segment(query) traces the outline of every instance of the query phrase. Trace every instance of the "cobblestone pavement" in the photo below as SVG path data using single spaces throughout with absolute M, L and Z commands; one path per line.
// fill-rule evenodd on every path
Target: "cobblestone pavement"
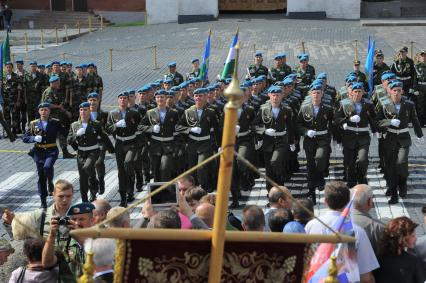
M 163 75 L 169 61 L 176 60 L 181 74 L 189 71 L 191 58 L 195 57 L 202 58 L 204 42 L 210 28 L 212 29 L 212 42 L 210 64 L 210 77 L 212 78 L 221 71 L 223 63 L 226 57 L 232 35 L 239 25 L 241 53 L 240 76 L 242 77 L 246 66 L 251 62 L 255 49 L 264 52 L 265 64 L 271 67 L 274 53 L 285 51 L 288 55 L 288 63 L 293 66 L 295 62 L 295 54 L 300 53 L 300 42 L 305 40 L 307 49 L 311 56 L 311 62 L 318 71 L 328 72 L 330 84 L 340 86 L 346 73 L 350 70 L 354 54 L 354 40 L 358 40 L 360 58 L 365 59 L 368 35 L 374 36 L 377 41 L 377 47 L 383 50 L 389 62 L 395 50 L 403 44 L 408 45 L 411 40 L 416 41 L 416 50 L 426 47 L 426 39 L 424 35 L 424 27 L 362 27 L 358 21 L 345 21 L 289 20 L 277 15 L 259 15 L 224 15 L 218 21 L 193 24 L 170 24 L 151 26 L 119 28 L 107 28 L 79 38 L 61 46 L 32 51 L 21 56 L 28 59 L 35 59 L 42 63 L 57 59 L 62 59 L 62 54 L 66 52 L 66 59 L 77 64 L 83 62 L 95 62 L 104 80 L 105 88 L 104 102 L 107 108 L 115 104 L 117 92 L 132 87 L 138 87 Z M 31 146 L 18 141 L 12 144 L 2 138 L 0 142 L 0 157 L 2 161 L 0 172 L 0 206 L 8 207 L 16 211 L 28 211 L 38 208 L 39 200 L 36 190 L 37 177 L 34 163 L 26 153 Z M 370 152 L 369 183 L 374 187 L 375 199 L 375 208 L 373 214 L 385 218 L 407 215 L 419 223 L 423 222 L 421 210 L 425 195 L 423 191 L 426 177 L 426 157 L 425 147 L 414 138 L 410 153 L 409 196 L 398 204 L 389 206 L 384 195 L 384 179 L 378 170 L 377 143 L 373 138 Z M 117 171 L 114 156 L 106 156 L 106 191 L 103 196 L 116 205 L 119 200 Z M 76 161 L 59 159 L 55 166 L 55 179 L 64 178 L 72 182 L 77 190 L 75 201 L 79 200 L 79 188 Z M 265 207 L 267 200 L 263 180 L 257 180 L 256 186 L 251 192 L 243 192 L 244 199 L 243 203 L 255 203 Z M 302 168 L 287 185 L 297 194 L 306 193 L 306 167 Z M 329 180 L 342 178 L 342 154 L 337 148 L 333 148 L 332 161 Z M 157 45 L 157 61 L 158 69 L 153 70 L 153 45 Z M 108 51 L 113 48 L 113 72 L 109 71 L 109 59 Z M 139 216 L 140 207 L 131 212 L 133 219 Z M 323 205 L 317 205 L 316 210 L 320 215 L 324 210 Z M 421 225 L 418 230 L 419 234 L 425 234 L 425 228 Z M 135 196 L 140 200 L 147 192 L 141 192 Z M 300 153 L 302 164 L 304 159 L 304 154 Z

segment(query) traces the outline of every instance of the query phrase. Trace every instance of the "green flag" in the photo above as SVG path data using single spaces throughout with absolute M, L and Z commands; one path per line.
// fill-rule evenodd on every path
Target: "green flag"
M 10 52 L 9 37 L 9 33 L 7 33 L 6 39 L 4 41 L 2 45 L 3 64 L 11 60 L 10 57 Z
M 239 29 L 237 29 L 237 31 L 231 43 L 230 49 L 227 57 L 225 62 L 224 69 L 221 76 L 222 79 L 225 79 L 232 76 L 234 69 L 235 60 L 236 54 L 236 48 L 238 41 L 238 37 Z

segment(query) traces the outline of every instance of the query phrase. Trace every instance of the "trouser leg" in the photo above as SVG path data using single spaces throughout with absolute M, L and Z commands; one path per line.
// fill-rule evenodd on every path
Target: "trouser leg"
M 368 156 L 369 148 L 369 144 L 361 146 L 358 150 L 357 159 L 357 183 L 360 184 L 367 184 L 367 173 L 369 161 Z
M 214 189 L 214 185 L 212 181 L 209 177 L 210 177 L 210 173 L 209 170 L 211 167 L 207 164 L 204 166 L 200 167 L 197 171 L 197 177 L 198 181 L 203 189 L 204 189 L 208 192 L 212 192 Z M 198 155 L 198 161 L 197 159 L 198 164 L 202 162 L 211 156 L 213 154 L 210 152 L 203 152 L 199 154 Z
M 78 156 L 77 159 L 77 163 L 79 175 L 80 192 L 81 196 L 82 202 L 88 202 L 89 178 L 87 173 L 86 170 L 83 169 L 85 161 L 82 157 Z
M 350 148 L 346 146 L 343 149 L 346 178 L 348 186 L 349 187 L 351 188 L 356 185 L 357 182 L 356 177 L 357 176 L 356 171 L 356 155 L 357 151 L 356 148 Z

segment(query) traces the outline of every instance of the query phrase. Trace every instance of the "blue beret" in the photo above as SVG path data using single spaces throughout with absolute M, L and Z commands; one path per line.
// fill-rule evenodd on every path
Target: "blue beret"
M 30 60 L 29 65 L 37 65 L 37 62 L 35 61 L 31 61 Z
M 277 81 L 273 84 L 274 86 L 283 87 L 284 85 L 285 84 L 281 81 Z
M 5 66 L 10 65 L 14 66 L 12 65 L 14 64 L 10 61 L 7 61 L 5 64 Z
M 168 65 L 168 67 L 176 67 L 176 63 L 177 64 L 174 60 L 172 63 L 171 61 Z
M 322 90 L 323 85 L 321 84 L 311 84 L 310 89 L 311 91 L 316 90 Z
M 166 96 L 172 96 L 172 97 L 176 95 L 176 91 L 170 89 L 169 91 L 166 91 Z
M 282 58 L 286 58 L 287 56 L 287 54 L 285 53 L 278 53 L 280 54 Z
M 155 88 L 161 87 L 162 81 L 161 83 L 157 82 L 153 82 L 155 83 L 151 83 L 151 85 L 154 89 Z
M 292 73 L 288 75 L 283 79 L 288 78 L 295 80 L 297 78 L 297 74 Z
M 38 64 L 38 68 L 45 68 L 45 65 L 43 64 Z
M 268 93 L 281 93 L 282 91 L 283 90 L 279 87 L 275 86 L 271 86 L 270 88 L 269 86 Z
M 127 92 L 129 95 L 132 94 L 134 95 L 136 92 L 134 89 L 128 89 Z
M 327 79 L 327 73 L 323 72 L 322 72 L 317 75 L 317 79 L 322 79 L 320 80 L 324 79 Z
M 159 95 L 166 95 L 169 93 L 167 91 L 163 89 L 160 89 L 156 91 L 154 95 L 156 96 Z
M 255 55 L 255 57 L 262 57 L 262 52 L 256 52 Z
M 208 89 L 206 88 L 199 88 L 195 90 L 193 94 L 195 95 L 198 94 L 206 94 L 208 93 Z
M 281 54 L 277 54 L 274 56 L 274 60 L 278 60 L 283 58 Z
M 180 86 L 175 86 L 171 88 L 170 91 L 174 91 L 175 92 L 180 91 Z
M 182 82 L 179 86 L 181 90 L 187 88 L 189 83 L 190 82 L 185 81 L 187 82 Z
M 243 83 L 242 86 L 244 87 L 248 87 L 252 86 L 252 81 L 247 81 Z
M 348 76 L 350 77 L 347 77 L 345 81 L 347 82 L 345 83 L 352 83 L 357 81 L 357 77 L 353 76 Z
M 147 86 L 143 86 L 137 90 L 138 93 L 142 93 L 150 91 L 149 90 Z
M 85 202 L 77 204 L 71 206 L 68 210 L 67 212 L 67 216 L 77 215 L 81 214 L 92 213 L 92 212 L 95 208 L 95 207 L 92 203 L 88 202 Z
M 265 75 L 261 75 L 257 78 L 261 81 L 266 81 L 266 76 Z
M 196 77 L 191 80 L 193 83 L 196 82 L 200 82 L 201 81 L 199 77 Z
M 292 85 L 294 81 L 294 80 L 290 78 L 287 78 L 283 80 L 284 87 L 285 86 Z
M 71 61 L 67 61 L 67 65 L 70 66 L 74 65 L 73 64 Z
M 125 92 L 121 92 L 116 96 L 119 97 L 124 96 L 128 97 L 129 96 L 128 92 L 123 91 Z
M 60 79 L 59 76 L 55 75 L 52 75 L 49 80 L 49 83 L 52 83 L 58 81 Z
M 95 67 L 95 64 L 93 62 L 89 62 L 91 63 L 87 64 L 87 67 Z
M 244 92 L 248 90 L 248 87 L 242 86 L 239 88 Z
M 99 97 L 98 93 L 94 92 L 91 92 L 88 96 L 87 98 L 89 99 L 90 98 L 98 98 Z
M 392 89 L 396 87 L 401 87 L 402 89 L 403 85 L 402 82 L 401 82 L 397 80 L 394 81 L 393 81 L 389 84 L 389 88 Z
M 226 78 L 225 81 L 226 86 L 227 85 L 231 83 L 232 79 L 233 78 Z
M 215 83 L 214 85 L 215 89 L 220 89 L 221 87 L 222 86 L 218 83 Z
M 357 74 L 353 71 L 349 72 L 346 76 L 346 78 L 353 76 L 357 77 Z
M 364 89 L 363 83 L 361 82 L 354 82 L 352 85 L 352 90 L 359 89 Z
M 209 92 L 211 92 L 215 91 L 215 87 L 213 86 L 208 86 L 207 88 Z
M 309 59 L 309 55 L 306 53 L 301 53 L 303 54 L 299 54 L 297 57 L 299 60 L 300 61 L 308 60 Z
M 393 73 L 391 72 L 387 72 L 389 73 L 382 74 L 381 79 L 383 81 L 393 79 L 397 78 L 395 77 L 397 76 Z
M 51 64 L 52 66 L 56 64 L 59 65 L 60 65 L 59 61 L 52 61 Z
M 81 64 L 79 64 L 75 66 L 75 69 L 82 69 L 83 67 L 83 65 Z
M 199 62 L 199 59 L 197 58 L 193 58 L 195 59 L 192 59 L 191 63 Z
M 15 63 L 20 64 L 24 64 L 24 63 L 23 59 L 19 59 L 15 61 Z
M 66 61 L 60 61 L 60 65 L 63 66 L 61 65 L 66 65 L 69 63 Z
M 45 68 L 50 68 L 53 66 L 51 65 L 53 64 L 49 63 L 45 65 Z
M 43 102 L 38 105 L 38 109 L 43 108 L 50 108 L 50 103 L 47 102 Z
M 84 64 L 81 64 L 83 68 L 87 68 L 88 66 L 88 64 L 86 63 L 82 63 Z
M 168 79 L 165 79 L 163 83 L 166 84 L 172 84 L 173 82 L 174 81 L 170 78 L 166 78 Z
M 90 103 L 88 102 L 82 102 L 79 106 L 79 108 L 89 108 L 90 107 Z
M 313 84 L 323 84 L 323 80 L 319 79 L 315 79 L 312 83 Z

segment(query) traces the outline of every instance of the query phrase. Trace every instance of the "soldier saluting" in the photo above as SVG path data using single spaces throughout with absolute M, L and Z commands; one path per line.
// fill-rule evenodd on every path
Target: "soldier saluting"
M 297 118 L 297 129 L 300 135 L 303 136 L 303 146 L 306 155 L 308 172 L 308 196 L 316 205 L 316 189 L 323 190 L 325 183 L 324 177 L 328 166 L 328 160 L 330 153 L 330 146 L 332 129 L 333 115 L 333 111 L 332 107 L 322 102 L 323 92 L 323 85 L 319 83 L 311 85 L 310 90 L 310 94 L 311 98 L 306 100 L 302 105 Z
M 385 136 L 384 144 L 385 150 L 385 166 L 387 181 L 389 188 L 386 192 L 386 196 L 392 196 L 388 203 L 393 204 L 398 203 L 398 188 L 400 197 L 404 198 L 407 194 L 408 160 L 409 148 L 412 144 L 408 126 L 411 122 L 415 133 L 418 138 L 422 138 L 423 134 L 417 116 L 414 103 L 406 99 L 402 99 L 403 85 L 400 81 L 394 81 L 389 85 L 390 93 L 390 100 L 382 105 L 377 115 L 377 119 L 380 130 Z

